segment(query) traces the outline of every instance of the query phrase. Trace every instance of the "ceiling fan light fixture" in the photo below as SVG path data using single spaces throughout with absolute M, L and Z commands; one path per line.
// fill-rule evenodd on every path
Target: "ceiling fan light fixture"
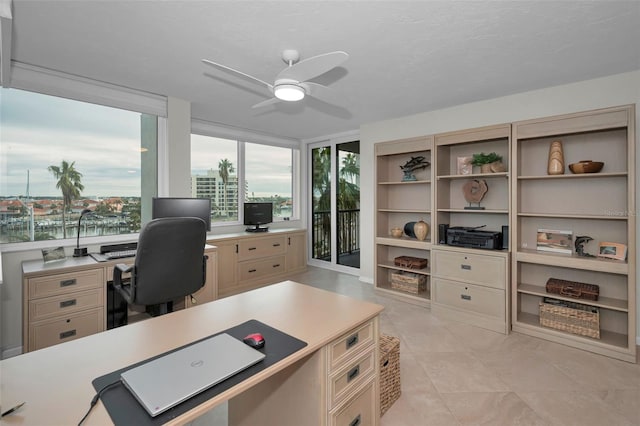
M 297 85 L 293 84 L 279 84 L 274 89 L 274 95 L 279 99 L 285 101 L 297 101 L 303 99 L 305 96 L 305 92 L 303 88 Z

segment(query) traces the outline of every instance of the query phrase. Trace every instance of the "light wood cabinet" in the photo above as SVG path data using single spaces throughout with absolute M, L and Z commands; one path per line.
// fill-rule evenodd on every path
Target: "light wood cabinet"
M 418 138 L 378 143 L 375 147 L 376 162 L 375 179 L 376 184 L 375 201 L 375 248 L 376 258 L 375 283 L 376 289 L 394 297 L 399 297 L 408 302 L 424 306 L 429 306 L 431 296 L 430 285 L 430 268 L 411 269 L 395 265 L 394 258 L 401 256 L 410 256 L 429 260 L 434 231 L 431 212 L 432 211 L 431 172 L 433 165 L 415 172 L 416 181 L 403 181 L 403 173 L 401 167 L 413 158 L 424 157 L 424 161 L 432 162 L 433 137 Z M 392 285 L 392 274 L 409 273 L 423 276 L 426 283 L 425 289 L 411 293 Z M 431 228 L 427 238 L 422 241 L 404 234 L 399 238 L 391 236 L 391 228 L 398 228 L 404 230 L 406 223 L 419 221 L 424 220 Z
M 513 171 L 516 178 L 512 208 L 514 215 L 512 222 L 515 249 L 512 264 L 512 316 L 513 330 L 632 362 L 636 360 L 635 263 L 636 252 L 635 197 L 635 106 L 618 107 L 513 123 Z M 540 325 L 539 306 L 545 297 L 583 304 L 599 310 L 600 339 L 585 337 Z M 566 230 L 572 232 L 573 237 L 588 236 L 593 239 L 584 245 L 585 253 L 597 255 L 600 242 L 622 243 L 628 247 L 627 260 L 615 260 L 549 252 L 538 251 L 536 238 L 538 229 Z M 549 277 L 598 285 L 600 290 L 598 302 L 547 293 L 545 285 Z M 547 175 L 547 161 L 550 143 L 557 140 L 561 141 L 565 161 L 563 174 Z M 567 165 L 582 160 L 602 161 L 605 165 L 599 173 L 572 174 Z
M 306 268 L 306 231 L 299 229 L 290 229 L 278 230 L 274 229 L 265 234 L 259 234 L 243 233 L 224 235 L 208 239 L 208 243 L 214 245 L 218 248 L 219 263 L 218 286 L 218 297 L 223 297 L 235 294 L 277 282 L 285 278 L 292 273 L 301 271 Z

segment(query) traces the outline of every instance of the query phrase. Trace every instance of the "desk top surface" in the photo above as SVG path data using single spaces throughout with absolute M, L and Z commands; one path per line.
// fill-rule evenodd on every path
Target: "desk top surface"
M 88 408 L 94 392 L 91 382 L 94 378 L 232 327 L 249 319 L 256 319 L 308 343 L 308 346 L 176 419 L 180 422 L 190 421 L 211 408 L 231 398 L 317 350 L 362 323 L 378 315 L 384 307 L 289 281 L 280 283 L 151 319 L 0 361 L 0 392 L 3 410 L 24 401 L 25 405 L 16 413 L 3 419 L 4 424 L 77 424 Z M 110 418 L 100 401 L 84 424 L 111 424 Z

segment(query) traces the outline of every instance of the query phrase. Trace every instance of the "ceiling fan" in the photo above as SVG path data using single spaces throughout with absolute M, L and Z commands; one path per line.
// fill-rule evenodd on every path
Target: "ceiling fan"
M 268 88 L 274 97 L 253 105 L 252 109 L 274 104 L 281 101 L 297 101 L 309 96 L 331 104 L 342 106 L 344 103 L 338 94 L 328 87 L 320 84 L 308 81 L 338 66 L 348 59 L 349 55 L 341 51 L 337 51 L 319 55 L 300 61 L 300 56 L 298 50 L 283 50 L 282 59 L 288 66 L 277 75 L 273 84 L 269 83 L 250 75 L 218 63 L 205 59 L 201 60 L 205 63 L 226 71 L 243 76 Z

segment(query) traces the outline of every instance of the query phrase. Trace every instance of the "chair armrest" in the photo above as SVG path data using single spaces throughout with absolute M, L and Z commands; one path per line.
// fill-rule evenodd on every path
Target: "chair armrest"
M 118 286 L 122 284 L 122 274 L 132 272 L 132 271 L 135 267 L 135 265 L 129 265 L 123 264 L 119 263 L 121 264 L 116 264 L 113 270 L 113 283 Z

